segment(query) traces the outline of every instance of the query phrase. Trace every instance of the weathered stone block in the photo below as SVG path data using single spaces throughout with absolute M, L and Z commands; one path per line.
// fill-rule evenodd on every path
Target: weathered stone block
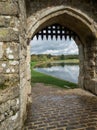
M 4 112 L 5 114 L 5 116 L 8 117 L 14 115 L 14 113 L 18 111 L 19 109 L 20 101 L 19 103 L 19 98 L 14 98 L 16 99 L 8 100 L 8 101 L 1 104 L 0 110 L 0 114 L 1 116 Z
M 14 30 L 10 28 L 0 28 L 0 39 L 1 43 L 3 41 L 19 41 L 19 32 Z
M 2 53 L 0 55 L 1 60 L 9 60 L 7 59 L 12 60 L 18 60 L 19 58 L 19 43 L 13 42 L 2 42 L 1 46 L 2 45 L 1 49 L 2 47 L 2 52 L 1 50 Z
M 20 123 L 19 116 L 19 110 L 16 114 L 8 118 L 3 122 L 0 123 L 0 130 L 21 130 L 19 128 L 19 121 Z M 6 129 L 6 128 L 7 128 L 8 129 Z
M 19 74 L 1 74 L 0 77 L 0 88 L 2 89 L 6 87 L 11 87 L 18 86 L 19 82 Z
M 19 43 L 13 42 L 0 42 L 0 60 L 9 60 L 7 59 L 12 60 L 18 60 L 19 58 Z
M 19 10 L 18 7 L 18 5 L 16 1 L 11 2 L 13 1 L 7 2 L 9 1 L 6 2 L 0 1 L 0 14 L 3 15 L 17 15 Z
M 0 61 L 0 73 L 5 74 L 3 73 L 7 74 L 6 73 L 8 74 L 19 73 L 19 61 Z
M 18 30 L 19 24 L 19 19 L 17 17 L 11 16 L 0 16 L 0 27 L 12 27 L 17 30 Z
M 19 90 L 19 86 L 18 85 L 8 88 L 5 89 L 1 91 L 0 89 L 0 104 L 1 104 L 9 100 L 15 99 L 15 98 L 19 97 L 19 92 L 20 94 Z M 18 100 L 17 102 L 19 102 Z M 1 110 L 1 106 L 0 108 Z M 3 109 L 3 108 L 2 107 L 2 109 Z

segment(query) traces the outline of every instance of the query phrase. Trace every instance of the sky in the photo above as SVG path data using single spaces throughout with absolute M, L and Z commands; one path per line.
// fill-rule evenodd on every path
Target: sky
M 43 40 L 40 38 L 37 40 L 37 39 L 35 36 L 31 42 L 30 41 L 31 48 L 30 53 L 31 51 L 31 55 L 34 54 L 47 54 L 56 55 L 60 55 L 65 54 L 63 55 L 74 54 L 78 54 L 78 48 L 75 42 L 73 41 L 75 40 L 69 40 L 69 39 L 68 37 L 66 41 L 65 39 L 62 40 L 61 41 L 59 37 L 56 41 L 55 37 L 52 41 L 49 37 L 49 39 L 47 41 L 45 37 Z

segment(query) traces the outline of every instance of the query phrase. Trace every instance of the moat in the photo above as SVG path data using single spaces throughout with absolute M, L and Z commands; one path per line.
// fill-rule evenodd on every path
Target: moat
M 57 65 L 53 64 L 51 65 L 49 64 L 48 66 L 44 67 L 40 66 L 42 67 L 37 67 L 33 70 L 39 71 L 37 72 L 41 72 L 45 74 L 50 75 L 54 77 L 56 77 L 60 79 L 75 83 L 78 83 L 79 69 L 79 65 L 67 65 L 63 63 L 64 64 L 55 64 Z

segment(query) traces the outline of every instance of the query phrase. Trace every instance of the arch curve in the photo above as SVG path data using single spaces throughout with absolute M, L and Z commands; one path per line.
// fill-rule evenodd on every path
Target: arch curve
M 58 7 L 53 7 L 49 9 L 50 8 L 46 8 L 39 12 L 34 15 L 30 16 L 27 20 L 28 27 L 27 28 L 27 37 L 30 38 L 37 32 L 43 28 L 44 27 L 48 25 L 50 25 L 56 22 L 61 24 L 71 29 L 78 34 L 82 41 L 85 41 L 83 40 L 87 38 L 86 37 L 92 36 L 90 37 L 96 37 L 96 32 L 93 20 L 90 18 L 85 14 L 79 10 L 69 7 L 61 6 L 56 6 Z

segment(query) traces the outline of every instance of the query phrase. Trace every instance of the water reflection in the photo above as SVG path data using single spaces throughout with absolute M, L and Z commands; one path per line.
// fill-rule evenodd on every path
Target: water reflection
M 69 81 L 74 83 L 78 83 L 79 68 L 79 66 L 77 65 L 68 65 L 60 64 L 62 65 L 57 66 L 59 65 L 55 66 L 49 65 L 49 67 L 39 68 L 41 67 L 37 68 L 39 67 L 35 68 L 36 71 L 44 73 L 58 78 Z

